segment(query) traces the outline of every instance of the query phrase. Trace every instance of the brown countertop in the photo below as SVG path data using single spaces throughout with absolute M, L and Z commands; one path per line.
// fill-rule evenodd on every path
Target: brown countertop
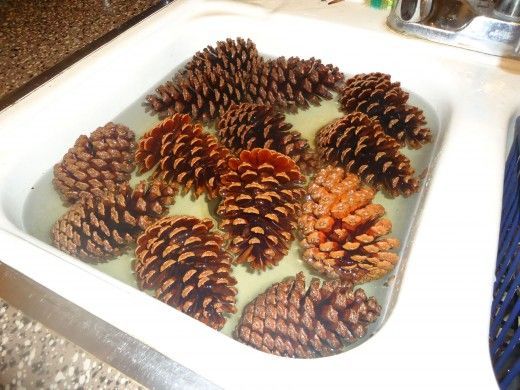
M 123 31 L 157 9 L 172 0 L 48 0 L 43 1 L 29 0 L 0 0 L 0 102 L 4 101 L 0 108 L 12 102 L 51 77 L 89 51 Z

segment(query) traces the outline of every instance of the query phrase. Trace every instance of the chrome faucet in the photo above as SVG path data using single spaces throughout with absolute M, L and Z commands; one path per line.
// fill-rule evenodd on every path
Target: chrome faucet
M 395 30 L 405 34 L 495 55 L 520 59 L 520 0 L 397 0 L 394 5 L 387 21 L 389 26 Z

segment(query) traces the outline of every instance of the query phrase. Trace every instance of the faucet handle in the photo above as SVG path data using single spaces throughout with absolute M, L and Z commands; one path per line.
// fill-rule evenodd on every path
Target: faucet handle
M 507 20 L 516 21 L 520 21 L 520 0 L 498 0 L 494 10 L 496 15 L 501 18 Z
M 398 1 L 395 7 L 395 10 L 397 14 L 403 21 L 408 22 L 419 22 L 425 20 L 430 13 L 432 8 L 432 0 L 398 0 Z

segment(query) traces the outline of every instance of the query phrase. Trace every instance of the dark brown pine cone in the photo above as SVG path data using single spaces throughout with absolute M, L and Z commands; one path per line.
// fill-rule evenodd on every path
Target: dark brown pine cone
M 272 107 L 260 104 L 243 103 L 239 105 L 232 105 L 219 120 L 217 128 L 220 141 L 235 153 L 256 148 L 264 148 L 274 150 L 291 157 L 304 173 L 310 173 L 316 165 L 314 153 L 310 149 L 308 142 L 302 138 L 298 131 L 291 131 L 292 125 L 286 122 L 283 114 L 275 111 Z
M 317 279 L 312 279 L 309 287 L 306 291 L 304 274 L 300 272 L 296 276 L 275 284 L 258 296 L 245 307 L 241 319 L 234 332 L 234 337 L 238 340 L 262 351 L 286 357 L 309 358 L 327 356 L 341 351 L 344 345 L 350 344 L 366 335 L 368 326 L 376 321 L 380 314 L 381 308 L 374 297 L 368 298 L 362 289 L 353 290 L 350 284 L 338 280 L 321 282 Z
M 223 250 L 224 237 L 220 234 L 210 231 L 213 226 L 212 220 L 185 216 L 175 216 L 173 217 L 164 217 L 147 228 L 139 237 L 137 241 L 135 271 L 140 288 L 154 289 L 157 298 L 217 330 L 221 329 L 226 321 L 225 314 L 235 312 L 236 281 L 231 275 L 231 256 Z
M 228 39 L 223 42 L 219 42 L 215 48 L 209 46 L 201 52 L 198 52 L 186 66 L 184 70 L 172 80 L 158 87 L 155 94 L 147 97 L 148 103 L 155 112 L 183 113 L 189 114 L 196 120 L 210 122 L 220 115 L 233 103 L 237 103 L 248 100 L 249 91 L 248 87 L 250 76 L 259 72 L 255 69 L 260 67 L 263 61 L 252 41 L 239 38 L 235 40 Z
M 340 72 L 338 68 L 330 64 L 326 65 L 322 64 L 320 60 L 313 58 L 306 60 L 301 59 L 297 57 L 291 57 L 287 59 L 284 57 L 280 57 L 265 64 L 269 69 L 264 77 L 266 93 L 272 97 L 273 101 L 281 101 L 280 96 L 284 99 L 284 106 L 294 111 L 297 108 L 308 108 L 310 104 L 317 105 L 323 99 L 331 99 L 332 95 L 330 91 L 339 89 L 344 79 L 344 75 Z M 251 100 L 262 103 L 261 99 L 251 99 Z
M 402 145 L 406 144 L 413 148 L 420 148 L 425 144 L 431 142 L 432 136 L 430 129 L 426 127 L 426 122 L 423 112 L 416 107 L 406 104 L 409 97 L 408 93 L 402 90 L 399 82 L 391 83 L 391 75 L 379 73 L 358 74 L 347 80 L 345 85 L 340 94 L 340 102 L 346 112 L 359 111 L 380 122 L 386 134 L 394 138 Z
M 76 141 L 73 147 L 65 155 L 62 161 L 54 166 L 54 175 L 53 184 L 64 200 L 68 202 L 73 202 L 77 200 L 84 194 L 92 194 L 100 197 L 106 190 L 114 190 L 117 185 L 128 181 L 134 168 L 133 155 L 135 147 L 135 134 L 125 126 L 115 124 L 110 122 L 92 132 L 90 136 L 81 135 Z
M 292 232 L 296 225 L 296 220 L 301 207 L 300 203 L 304 191 L 301 184 L 303 178 L 298 167 L 289 157 L 271 150 L 258 148 L 251 151 L 242 151 L 239 158 L 233 158 L 229 160 L 230 172 L 222 177 L 222 187 L 220 193 L 223 199 L 217 210 L 218 215 L 222 217 L 221 227 L 231 238 L 230 251 L 238 255 L 236 261 L 240 263 L 248 263 L 252 269 L 263 269 L 277 264 L 287 252 L 289 245 L 293 238 Z
M 384 206 L 372 203 L 375 193 L 373 189 L 362 186 L 358 176 L 346 172 L 341 168 L 329 165 L 318 172 L 316 176 L 309 185 L 302 215 L 299 219 L 300 230 L 304 237 L 301 243 L 304 249 L 303 259 L 319 271 L 334 277 L 339 277 L 355 284 L 360 284 L 383 277 L 393 269 L 399 259 L 398 255 L 390 250 L 399 246 L 399 241 L 394 238 L 382 237 L 391 232 L 392 225 L 390 221 L 382 218 L 385 212 Z
M 167 206 L 171 204 L 176 192 L 176 187 L 157 181 L 148 184 L 141 182 L 133 191 L 128 184 L 118 185 L 116 189 L 100 196 L 86 195 L 73 205 L 52 227 L 51 234 L 54 245 L 62 251 L 89 262 L 102 262 L 115 257 L 123 253 L 138 234 L 167 211 Z
M 377 121 L 360 112 L 354 112 L 336 120 L 318 131 L 316 141 L 320 156 L 325 160 L 343 167 L 349 172 L 359 175 L 365 183 L 378 190 L 383 189 L 391 196 L 408 196 L 418 191 L 420 182 L 414 176 L 414 171 L 408 158 L 399 151 L 399 144 L 391 137 L 386 135 Z
M 214 136 L 204 132 L 201 125 L 192 123 L 188 115 L 174 114 L 169 118 L 167 118 L 148 131 L 139 141 L 135 157 L 141 174 L 156 166 L 154 177 L 167 181 L 173 181 L 183 185 L 185 192 L 192 189 L 196 197 L 205 192 L 210 199 L 217 196 L 221 177 L 227 170 L 227 160 L 229 156 L 229 151 L 220 145 Z

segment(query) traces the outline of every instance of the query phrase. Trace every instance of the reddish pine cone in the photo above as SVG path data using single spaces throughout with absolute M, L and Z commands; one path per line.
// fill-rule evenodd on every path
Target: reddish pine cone
M 264 79 L 261 83 L 269 96 L 275 101 L 283 100 L 284 106 L 294 111 L 297 108 L 308 108 L 310 104 L 318 105 L 322 99 L 331 99 L 332 95 L 330 91 L 339 89 L 344 79 L 344 75 L 340 72 L 338 68 L 330 64 L 325 65 L 318 59 L 312 58 L 305 60 L 295 57 L 291 57 L 287 60 L 284 56 L 271 61 L 265 65 L 268 69 L 264 75 Z M 263 99 L 251 100 L 259 102 Z
M 68 202 L 76 202 L 82 195 L 89 194 L 100 196 L 107 190 L 114 190 L 116 185 L 127 182 L 134 168 L 133 155 L 135 147 L 135 134 L 125 126 L 115 124 L 110 122 L 92 132 L 90 136 L 81 135 L 76 141 L 74 145 L 65 155 L 60 163 L 54 166 L 54 175 L 53 184 L 64 200 Z
M 301 243 L 304 250 L 303 259 L 319 271 L 334 277 L 339 277 L 355 284 L 360 284 L 383 277 L 393 269 L 399 259 L 398 255 L 390 250 L 399 246 L 399 241 L 394 238 L 382 238 L 391 231 L 392 225 L 390 221 L 382 218 L 385 212 L 384 206 L 372 203 L 375 193 L 373 189 L 361 186 L 360 178 L 337 167 L 327 166 L 318 172 L 308 188 L 308 194 L 303 206 L 303 213 L 299 220 L 299 226 L 304 238 Z
M 141 174 L 157 166 L 153 176 L 168 181 L 173 181 L 183 185 L 185 193 L 191 189 L 196 197 L 205 192 L 210 200 L 218 195 L 221 177 L 227 170 L 227 160 L 230 152 L 220 145 L 214 136 L 204 132 L 200 124 L 192 124 L 189 115 L 176 114 L 162 121 L 146 133 L 139 141 L 135 157 Z
M 172 80 L 156 89 L 157 94 L 148 96 L 146 101 L 155 112 L 184 113 L 189 114 L 195 119 L 210 122 L 220 115 L 233 103 L 237 103 L 248 100 L 249 91 L 248 86 L 251 75 L 258 73 L 257 68 L 261 66 L 263 60 L 258 54 L 256 47 L 252 41 L 239 38 L 235 40 L 229 39 L 223 42 L 218 42 L 215 48 L 209 46 L 201 52 L 198 52 L 186 66 L 184 70 Z
M 232 105 L 219 120 L 217 128 L 220 141 L 235 153 L 256 148 L 264 148 L 274 150 L 288 156 L 293 159 L 303 172 L 310 173 L 316 164 L 314 153 L 310 149 L 308 142 L 302 138 L 298 131 L 290 131 L 292 125 L 286 122 L 283 114 L 275 111 L 272 107 L 260 104 L 243 103 L 239 105 Z
M 270 150 L 257 148 L 250 151 L 242 151 L 239 158 L 233 158 L 229 160 L 230 172 L 223 176 L 221 194 L 223 199 L 217 210 L 218 215 L 222 218 L 220 226 L 231 238 L 230 251 L 238 255 L 236 262 L 241 263 L 248 263 L 252 269 L 263 269 L 275 265 L 287 254 L 289 245 L 293 238 L 292 232 L 296 225 L 296 219 L 301 207 L 300 203 L 304 192 L 301 183 L 303 178 L 296 164 L 289 157 Z
M 341 351 L 344 345 L 352 343 L 366 335 L 368 326 L 376 321 L 382 309 L 374 298 L 368 298 L 362 289 L 353 290 L 350 284 L 337 280 L 320 283 L 318 279 L 313 279 L 308 289 L 305 289 L 305 276 L 300 272 L 296 276 L 275 284 L 247 305 L 233 336 L 240 341 L 262 351 L 286 357 L 309 358 L 327 356 Z
M 210 231 L 214 224 L 208 219 L 200 219 L 188 216 L 164 217 L 147 228 L 137 241 L 135 271 L 140 288 L 154 289 L 157 298 L 215 329 L 220 330 L 226 322 L 225 314 L 235 313 L 236 280 L 231 276 L 231 256 L 222 249 L 224 240 L 223 235 Z
M 52 227 L 51 234 L 54 246 L 66 253 L 89 262 L 102 262 L 115 257 L 123 253 L 138 234 L 167 211 L 167 206 L 171 204 L 176 192 L 176 187 L 157 181 L 147 184 L 143 182 L 139 183 L 133 192 L 128 184 L 118 186 L 115 191 L 111 191 L 100 197 L 89 195 L 83 197 L 68 210 Z
M 378 190 L 383 189 L 391 196 L 395 197 L 399 195 L 408 196 L 418 191 L 419 187 L 419 180 L 413 176 L 415 172 L 411 166 L 409 159 L 399 151 L 399 144 L 392 138 L 384 133 L 379 123 L 360 112 L 354 112 L 336 120 L 318 131 L 316 140 L 319 154 L 324 160 L 344 167 L 347 171 L 359 175 L 365 183 Z
M 391 75 L 379 73 L 358 74 L 347 80 L 345 85 L 340 94 L 340 102 L 346 112 L 359 111 L 380 122 L 386 134 L 394 138 L 402 145 L 406 144 L 413 148 L 420 148 L 425 144 L 431 142 L 432 136 L 430 129 L 426 127 L 426 122 L 423 112 L 416 107 L 406 104 L 409 98 L 409 94 L 402 90 L 399 82 L 391 83 Z

